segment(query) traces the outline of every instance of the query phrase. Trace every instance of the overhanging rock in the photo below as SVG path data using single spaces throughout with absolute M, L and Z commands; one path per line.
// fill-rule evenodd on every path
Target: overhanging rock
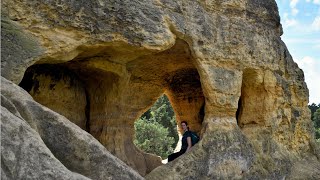
M 312 124 L 308 107 L 308 91 L 302 71 L 293 60 L 281 38 L 282 30 L 277 6 L 274 0 L 259 0 L 189 1 L 180 0 L 174 1 L 162 0 L 66 1 L 2 0 L 2 51 L 1 76 L 23 87 L 37 102 L 59 113 L 81 128 L 77 127 L 58 114 L 53 115 L 32 100 L 26 92 L 21 97 L 28 96 L 28 100 L 16 98 L 14 102 L 10 99 L 14 93 L 23 91 L 4 80 L 8 92 L 12 91 L 11 95 L 3 94 L 4 104 L 2 127 L 8 129 L 15 117 L 22 117 L 34 131 L 38 139 L 45 141 L 42 146 L 53 153 L 51 158 L 38 165 L 45 167 L 46 161 L 56 163 L 57 159 L 67 168 L 57 164 L 57 168 L 66 173 L 66 178 L 83 175 L 95 179 L 104 179 L 99 173 L 111 178 L 117 178 L 118 169 L 113 171 L 107 168 L 117 167 L 127 172 L 123 174 L 124 178 L 140 178 L 144 176 L 148 179 L 232 179 L 271 179 L 296 178 L 313 179 L 320 178 L 319 148 L 315 143 Z M 188 120 L 191 128 L 201 134 L 201 140 L 192 151 L 171 163 L 162 166 L 160 157 L 142 152 L 133 145 L 134 122 L 163 93 L 167 94 L 177 116 L 177 121 Z M 75 146 L 66 151 L 58 146 L 60 141 L 67 144 L 64 137 L 74 137 L 69 139 Z M 52 123 L 67 124 L 72 130 L 61 131 L 52 130 Z M 99 154 L 107 159 L 97 159 L 97 164 L 82 157 L 84 148 L 86 155 L 94 157 Z M 39 111 L 24 113 L 17 108 L 17 102 L 21 109 L 28 109 L 30 104 Z M 26 121 L 33 116 L 42 117 L 44 125 L 39 126 L 36 121 Z M 11 167 L 2 166 L 2 171 L 10 179 Z M 78 158 L 86 162 L 79 167 L 73 164 Z M 106 151 L 84 131 L 89 133 L 105 147 Z M 104 169 L 100 167 L 101 161 L 111 162 Z M 6 150 L 10 151 L 9 144 L 1 145 Z M 129 166 L 141 174 L 137 174 L 125 165 Z M 75 138 L 75 132 L 81 137 L 87 138 Z M 115 157 L 107 155 L 109 150 Z M 63 118 L 63 121 L 51 121 Z M 301 165 L 309 170 L 302 170 Z M 95 148 L 90 150 L 93 142 Z M 49 135 L 56 137 L 50 140 Z M 8 115 L 7 110 L 13 114 Z

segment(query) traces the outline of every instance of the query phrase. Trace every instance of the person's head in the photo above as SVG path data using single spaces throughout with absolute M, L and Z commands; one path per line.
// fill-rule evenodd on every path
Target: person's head
M 181 128 L 182 126 L 183 131 L 185 131 L 189 130 L 188 123 L 186 121 L 182 121 L 181 124 Z

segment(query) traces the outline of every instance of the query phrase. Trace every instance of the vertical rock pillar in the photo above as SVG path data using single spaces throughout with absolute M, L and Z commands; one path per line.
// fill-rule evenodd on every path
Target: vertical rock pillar
M 205 96 L 208 97 L 206 104 L 206 117 L 203 126 L 205 132 L 201 142 L 204 148 L 208 153 L 208 162 L 214 166 L 209 169 L 208 176 L 228 177 L 230 173 L 234 175 L 234 177 L 241 177 L 242 173 L 248 170 L 253 160 L 252 148 L 250 144 L 244 136 L 237 124 L 236 117 L 235 115 L 238 107 L 238 101 L 240 96 L 241 90 L 242 72 L 221 67 L 207 66 L 201 74 L 204 77 L 202 83 Z M 221 171 L 221 169 L 227 169 L 227 171 Z

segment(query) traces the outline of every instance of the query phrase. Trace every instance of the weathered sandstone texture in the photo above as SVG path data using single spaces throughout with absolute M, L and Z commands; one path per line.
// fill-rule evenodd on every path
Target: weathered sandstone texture
M 74 124 L 64 117 L 34 101 L 30 95 L 18 86 L 2 77 L 1 83 L 1 178 L 4 179 L 98 179 L 143 179 L 139 174 L 120 160 L 112 155 L 93 137 Z
M 65 179 L 82 175 L 94 179 L 113 178 L 124 179 L 128 178 L 137 179 L 142 178 L 118 161 L 120 159 L 147 179 L 320 179 L 320 147 L 314 141 L 313 128 L 308 107 L 308 91 L 302 71 L 293 60 L 281 38 L 282 30 L 277 6 L 274 0 L 124 0 L 96 1 L 86 0 L 68 1 L 2 0 L 2 53 L 1 76 L 19 85 L 31 94 L 34 100 L 66 117 L 60 116 L 34 102 L 26 93 L 14 99 L 10 106 L 3 105 L 9 112 L 5 110 L 1 112 L 6 119 L 1 121 L 3 129 L 15 125 L 13 115 L 27 111 L 21 119 L 27 121 L 22 125 L 31 130 L 44 152 L 53 154 L 44 161 L 38 161 L 37 154 L 27 160 L 20 157 L 17 160 L 34 162 L 37 166 L 45 167 L 46 163 L 53 164 L 60 162 L 65 166 L 57 165 L 53 167 L 65 173 Z M 144 153 L 133 145 L 134 129 L 134 121 L 154 103 L 163 93 L 167 94 L 175 111 L 178 123 L 183 120 L 188 120 L 191 129 L 201 134 L 201 141 L 188 153 L 170 163 L 161 166 L 161 159 L 157 156 Z M 9 99 L 17 92 L 23 93 L 17 87 L 4 80 L 8 84 L 7 89 L 12 94 L 3 94 L 4 99 Z M 13 171 L 11 166 L 2 166 L 2 174 L 9 174 Z M 8 142 L 1 148 L 13 154 Z M 114 157 L 101 146 L 97 144 L 87 132 L 99 141 Z M 24 169 L 32 171 L 27 165 L 19 164 Z M 33 152 L 34 147 L 26 148 Z M 67 118 L 75 124 L 67 122 Z M 37 174 L 41 178 L 46 175 Z

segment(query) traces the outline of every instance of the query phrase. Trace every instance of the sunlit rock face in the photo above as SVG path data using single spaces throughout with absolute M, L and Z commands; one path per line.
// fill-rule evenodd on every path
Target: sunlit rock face
M 65 178 L 87 177 L 97 179 L 107 175 L 115 180 L 118 170 L 101 169 L 102 175 L 93 176 L 92 172 L 84 171 L 78 166 L 75 160 L 83 155 L 77 148 L 89 147 L 93 139 L 72 138 L 72 142 L 79 145 L 66 152 L 53 142 L 63 142 L 72 129 L 77 129 L 77 133 L 90 134 L 107 149 L 86 151 L 87 155 L 111 153 L 110 167 L 125 167 L 124 177 L 141 178 L 132 168 L 147 179 L 247 179 L 320 178 L 319 147 L 315 144 L 312 124 L 308 107 L 308 92 L 302 71 L 293 60 L 281 38 L 282 30 L 276 4 L 273 0 L 260 0 L 186 1 L 182 0 L 126 1 L 62 1 L 2 0 L 2 30 L 1 76 L 19 85 L 31 95 L 35 101 L 60 114 L 54 114 L 64 123 L 69 120 L 78 126 L 67 127 L 66 132 L 45 126 L 34 125 L 34 121 L 26 121 L 30 129 L 41 142 L 43 132 L 59 139 L 51 140 L 46 138 L 41 146 L 50 150 L 52 157 L 36 165 L 45 167 L 46 162 L 56 163 L 55 157 L 64 166 L 54 165 L 66 174 Z M 188 153 L 172 162 L 161 166 L 161 160 L 158 156 L 145 153 L 135 147 L 133 143 L 134 131 L 134 121 L 154 103 L 163 93 L 167 95 L 175 111 L 178 123 L 184 120 L 188 121 L 191 129 L 201 135 L 201 141 Z M 0 122 L 8 125 L 14 114 L 23 113 L 19 110 L 14 110 L 17 104 L 3 106 L 13 115 L 5 114 L 6 110 L 0 112 L 9 120 Z M 11 166 L 7 166 L 1 170 L 10 178 Z M 52 118 L 43 115 L 42 121 L 55 124 Z M 90 168 L 102 165 L 91 161 L 85 161 Z M 0 145 L 10 153 L 9 143 Z M 24 169 L 31 169 L 25 164 L 21 164 Z M 21 115 L 24 120 L 30 115 Z M 9 99 L 6 93 L 2 97 Z M 29 161 L 36 161 L 36 156 Z M 40 173 L 39 178 L 46 177 Z

